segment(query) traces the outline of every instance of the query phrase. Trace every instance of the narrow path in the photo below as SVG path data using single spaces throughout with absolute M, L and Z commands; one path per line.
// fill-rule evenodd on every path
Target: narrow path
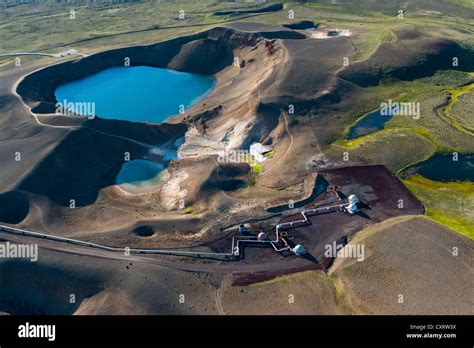
M 37 114 L 33 113 L 28 105 L 24 104 L 22 99 L 16 92 L 16 87 L 13 93 L 20 101 L 23 105 L 27 107 L 29 112 L 32 116 L 37 124 L 41 126 L 53 128 L 63 129 L 70 130 L 76 130 L 82 128 L 90 130 L 97 133 L 111 137 L 117 138 L 131 142 L 149 149 L 156 146 L 142 142 L 136 140 L 131 138 L 106 132 L 87 126 L 74 126 L 58 125 L 54 125 L 42 122 Z M 45 114 L 40 117 L 57 116 L 64 116 L 69 117 L 65 115 L 55 114 Z M 68 116 L 73 117 L 75 116 Z
M 21 52 L 17 53 L 12 53 L 4 54 L 0 54 L 0 59 L 3 58 L 9 58 L 21 56 L 44 56 L 53 58 L 58 57 L 54 54 L 52 54 L 40 52 L 36 53 L 32 52 Z
M 80 56 L 85 57 L 88 55 L 77 52 L 79 51 L 74 50 L 70 50 L 66 51 L 57 53 L 35 52 L 22 52 L 12 53 L 0 54 L 0 59 L 5 58 L 15 58 L 21 56 L 39 56 L 53 58 L 58 58 L 73 57 Z
M 127 137 L 109 133 L 100 130 L 87 126 L 69 126 L 53 125 L 46 123 L 41 122 L 38 117 L 38 115 L 33 113 L 30 108 L 30 113 L 33 117 L 38 125 L 46 127 L 57 128 L 72 130 L 80 129 L 81 128 L 90 130 L 97 133 L 111 137 L 117 138 L 128 141 L 147 148 L 153 148 L 154 146 L 150 144 L 144 143 Z M 69 117 L 64 115 L 48 114 L 41 116 L 64 116 Z M 75 116 L 70 116 L 71 118 Z
M 225 280 L 225 276 L 221 283 L 217 289 L 215 293 L 215 302 L 217 311 L 219 315 L 224 315 L 226 314 L 222 305 L 222 291 L 224 284 Z

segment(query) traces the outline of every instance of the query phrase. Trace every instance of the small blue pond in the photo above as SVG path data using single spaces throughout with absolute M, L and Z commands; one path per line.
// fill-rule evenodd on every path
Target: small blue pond
M 384 129 L 386 123 L 391 119 L 393 115 L 380 115 L 380 109 L 371 112 L 366 115 L 350 128 L 346 136 L 348 140 L 360 137 Z
M 129 161 L 123 164 L 119 173 L 116 178 L 116 183 L 120 185 L 123 184 L 130 184 L 134 185 L 138 184 L 155 179 L 164 169 L 164 165 L 160 163 L 141 159 Z
M 198 74 L 179 72 L 167 69 L 142 66 L 137 67 L 116 67 L 108 69 L 82 79 L 70 82 L 60 86 L 56 89 L 55 94 L 57 101 L 64 104 L 64 100 L 70 103 L 94 103 L 96 116 L 108 119 L 117 119 L 131 121 L 161 123 L 168 117 L 179 113 L 181 105 L 188 107 L 197 102 L 210 92 L 216 82 L 212 76 Z M 71 107 L 75 112 L 80 113 L 80 111 Z
M 474 154 L 459 154 L 456 162 L 453 159 L 453 154 L 435 154 L 427 160 L 414 165 L 406 169 L 403 174 L 408 176 L 414 174 L 419 174 L 428 179 L 436 181 L 441 181 L 445 182 L 452 181 L 474 181 Z

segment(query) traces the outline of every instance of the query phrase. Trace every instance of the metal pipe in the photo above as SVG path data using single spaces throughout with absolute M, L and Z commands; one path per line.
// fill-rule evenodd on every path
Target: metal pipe
M 349 204 L 350 203 L 342 203 L 344 204 L 340 204 L 324 207 L 309 209 L 301 211 L 301 215 L 303 216 L 303 220 L 297 220 L 289 222 L 277 224 L 275 227 L 276 232 L 275 241 L 271 242 L 277 243 L 279 239 L 278 236 L 279 238 L 280 229 L 284 228 L 285 226 L 290 225 L 290 227 L 294 227 L 294 224 L 301 223 L 307 224 L 305 223 L 309 222 L 308 214 L 309 215 L 317 214 L 318 211 L 327 211 L 333 208 L 342 208 L 342 207 L 346 208 Z M 289 246 L 288 249 L 292 250 L 294 252 Z M 274 247 L 276 251 L 276 247 L 274 246 Z
M 325 207 L 310 209 L 301 211 L 304 220 L 299 220 L 277 224 L 275 227 L 276 234 L 274 242 L 273 240 L 263 241 L 259 240 L 254 236 L 234 236 L 232 239 L 232 252 L 228 253 L 205 252 L 189 251 L 162 249 L 151 249 L 121 248 L 114 247 L 63 237 L 25 230 L 3 225 L 0 225 L 0 230 L 9 233 L 25 235 L 33 237 L 40 237 L 55 241 L 70 243 L 83 246 L 87 246 L 109 251 L 118 252 L 122 252 L 127 251 L 131 253 L 161 254 L 176 255 L 216 256 L 222 256 L 226 257 L 231 256 L 240 256 L 240 252 L 239 243 L 270 243 L 277 252 L 291 249 L 289 246 L 279 249 L 274 245 L 279 241 L 279 231 L 287 226 L 294 227 L 295 224 L 309 222 L 308 214 L 312 213 L 315 214 L 319 211 L 324 210 L 328 210 L 335 208 L 347 207 L 348 203 Z

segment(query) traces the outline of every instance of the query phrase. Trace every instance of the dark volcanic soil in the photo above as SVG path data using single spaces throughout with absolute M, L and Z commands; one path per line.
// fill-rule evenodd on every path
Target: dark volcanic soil
M 296 242 L 304 245 L 316 259 L 320 260 L 324 257 L 325 246 L 334 242 L 338 243 L 345 236 L 350 239 L 353 235 L 367 226 L 394 217 L 404 215 L 416 215 L 424 213 L 424 207 L 392 173 L 382 166 L 364 166 L 359 167 L 349 167 L 324 171 L 322 174 L 331 185 L 337 185 L 343 193 L 347 195 L 354 194 L 358 196 L 365 206 L 360 213 L 352 216 L 346 213 L 338 212 L 312 216 L 310 219 L 312 224 L 306 227 L 299 227 L 288 231 L 288 234 L 294 238 Z M 301 214 L 282 218 L 283 221 L 301 220 Z M 403 203 L 403 208 L 398 207 L 401 199 Z
M 285 261 L 285 267 L 277 274 L 285 274 L 288 267 L 296 269 L 306 270 L 309 264 L 317 263 L 325 268 L 331 264 L 324 254 L 326 246 L 334 242 L 339 243 L 345 237 L 349 239 L 359 231 L 370 225 L 395 217 L 405 215 L 418 215 L 424 213 L 424 207 L 392 173 L 382 165 L 331 169 L 320 173 L 331 185 L 337 185 L 345 195 L 356 194 L 362 202 L 360 213 L 352 216 L 343 212 L 326 213 L 310 216 L 311 225 L 286 230 L 291 240 L 296 244 L 302 244 L 309 253 L 308 258 L 297 258 L 291 253 L 281 254 L 277 253 L 270 247 L 259 246 L 255 247 L 247 246 L 244 251 L 245 258 L 239 261 L 243 265 L 250 265 L 260 263 L 281 264 Z M 305 207 L 324 206 L 340 203 L 333 193 L 324 193 Z M 208 245 L 220 251 L 230 251 L 231 236 L 221 239 Z M 274 220 L 254 225 L 260 226 L 267 231 L 271 239 L 275 239 Z M 301 213 L 283 216 L 279 221 L 283 222 L 302 220 Z M 256 274 L 257 279 L 264 278 L 269 275 Z M 244 282 L 250 281 L 247 275 Z M 399 209 L 400 201 L 404 206 Z

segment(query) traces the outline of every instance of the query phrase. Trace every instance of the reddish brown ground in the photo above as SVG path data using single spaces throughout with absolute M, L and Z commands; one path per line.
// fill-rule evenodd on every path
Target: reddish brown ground
M 362 201 L 364 205 L 360 213 L 352 216 L 343 212 L 336 212 L 310 216 L 311 225 L 303 226 L 287 230 L 288 235 L 291 241 L 297 244 L 302 244 L 308 252 L 308 256 L 304 258 L 295 257 L 292 253 L 280 254 L 269 247 L 246 247 L 244 251 L 244 258 L 238 262 L 240 270 L 236 274 L 235 284 L 248 284 L 285 274 L 312 269 L 325 269 L 330 265 L 332 260 L 324 256 L 326 246 L 334 242 L 338 243 L 344 236 L 350 239 L 359 231 L 370 225 L 398 216 L 423 214 L 424 210 L 423 206 L 392 173 L 383 166 L 361 166 L 327 170 L 322 173 L 330 185 L 337 185 L 345 195 L 356 194 Z M 339 203 L 334 193 L 323 193 L 309 206 L 321 206 Z M 230 250 L 231 237 L 229 236 L 209 245 L 217 250 Z M 302 218 L 301 213 L 283 216 L 280 221 L 294 221 Z M 269 230 L 274 230 L 272 223 L 266 222 L 265 227 Z M 403 200 L 403 208 L 398 208 L 399 200 Z M 274 233 L 270 233 L 270 237 L 274 239 Z

